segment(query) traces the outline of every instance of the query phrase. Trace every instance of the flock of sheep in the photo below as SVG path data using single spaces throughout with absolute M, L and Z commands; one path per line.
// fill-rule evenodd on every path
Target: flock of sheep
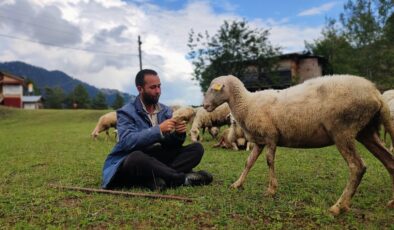
M 390 150 L 386 148 L 379 135 L 379 129 L 381 124 L 390 135 L 392 144 L 394 140 L 394 90 L 387 91 L 382 94 L 378 91 L 374 84 L 361 77 L 346 75 L 333 75 L 308 80 L 301 84 L 282 90 L 265 90 L 257 92 L 249 92 L 238 78 L 231 76 L 218 77 L 213 80 L 204 97 L 204 106 L 198 108 L 182 107 L 175 110 L 173 115 L 175 119 L 183 120 L 191 123 L 190 135 L 191 141 L 203 141 L 200 132 L 207 130 L 215 139 L 219 133 L 219 128 L 224 125 L 230 125 L 223 133 L 215 146 L 237 150 L 243 148 L 248 149 L 253 148 L 248 158 L 244 169 L 238 180 L 232 184 L 232 188 L 241 188 L 247 175 L 264 148 L 266 149 L 266 158 L 269 171 L 269 182 L 266 195 L 274 196 L 278 187 L 274 164 L 276 147 L 311 148 L 318 148 L 334 144 L 347 163 L 350 173 L 350 178 L 342 194 L 337 201 L 329 210 L 333 215 L 337 215 L 350 209 L 351 200 L 366 170 L 366 166 L 356 150 L 355 144 L 356 140 L 363 144 L 386 168 L 392 178 L 393 195 L 387 206 L 394 209 L 394 159 L 391 145 Z M 116 125 L 116 114 L 112 112 L 101 117 L 92 135 L 95 139 L 98 133 Z
M 229 125 L 229 128 L 225 129 L 217 144 L 213 146 L 237 150 L 244 149 L 249 150 L 252 144 L 247 140 L 243 131 L 231 115 L 229 106 L 227 104 L 223 104 L 212 112 L 208 112 L 202 107 L 193 108 L 188 106 L 180 107 L 182 106 L 173 106 L 173 119 L 180 121 L 185 121 L 192 125 L 189 134 L 192 142 L 202 141 L 206 129 L 209 132 L 213 139 L 218 139 L 219 132 L 221 127 Z M 110 138 L 109 132 L 110 128 L 115 128 L 115 138 L 116 136 L 116 124 L 117 120 L 116 116 L 116 112 L 110 112 L 101 116 L 91 134 L 93 139 L 97 139 L 99 133 L 104 132 L 107 134 L 106 139 Z

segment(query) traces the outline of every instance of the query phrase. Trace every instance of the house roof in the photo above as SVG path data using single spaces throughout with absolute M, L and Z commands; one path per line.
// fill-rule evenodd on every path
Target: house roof
M 24 84 L 24 78 L 22 77 L 17 76 L 0 70 L 0 83 L 7 84 L 16 84 L 14 83 L 20 84 Z M 13 79 L 12 81 L 6 81 L 5 77 Z
M 42 96 L 23 96 L 22 99 L 23 102 L 39 102 L 42 98 Z
M 298 52 L 288 53 L 282 54 L 278 56 L 281 59 L 298 59 L 313 58 L 317 58 L 318 60 L 322 60 L 326 58 L 322 57 L 324 56 L 314 55 L 309 52 L 302 51 L 304 52 Z

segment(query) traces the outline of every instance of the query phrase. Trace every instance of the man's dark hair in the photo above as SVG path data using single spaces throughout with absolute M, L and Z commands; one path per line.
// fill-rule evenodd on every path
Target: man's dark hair
M 156 76 L 158 75 L 156 71 L 149 69 L 143 69 L 138 72 L 136 76 L 135 81 L 136 86 L 144 86 L 145 83 L 144 80 L 145 75 L 156 75 Z

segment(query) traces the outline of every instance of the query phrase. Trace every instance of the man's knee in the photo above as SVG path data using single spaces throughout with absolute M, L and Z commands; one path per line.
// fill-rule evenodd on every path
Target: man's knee
M 141 151 L 135 151 L 131 153 L 130 153 L 126 158 L 123 165 L 138 165 L 143 164 L 148 161 L 149 161 L 149 156 L 143 152 Z
M 197 142 L 190 144 L 190 150 L 194 153 L 196 157 L 202 158 L 202 157 L 204 153 L 204 149 L 201 143 Z

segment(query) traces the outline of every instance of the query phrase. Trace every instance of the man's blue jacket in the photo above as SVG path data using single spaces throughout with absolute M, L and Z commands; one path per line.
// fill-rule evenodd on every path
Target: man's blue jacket
M 107 157 L 104 163 L 103 172 L 102 188 L 107 188 L 120 165 L 127 155 L 133 151 L 140 150 L 155 143 L 160 143 L 165 146 L 172 146 L 174 147 L 182 145 L 186 137 L 186 133 L 178 134 L 175 132 L 162 136 L 159 125 L 153 127 L 147 114 L 144 110 L 139 96 L 138 95 L 134 102 L 130 102 L 117 111 L 117 129 L 119 140 Z M 157 115 L 158 121 L 159 124 L 172 117 L 172 109 L 160 103 L 160 110 Z

